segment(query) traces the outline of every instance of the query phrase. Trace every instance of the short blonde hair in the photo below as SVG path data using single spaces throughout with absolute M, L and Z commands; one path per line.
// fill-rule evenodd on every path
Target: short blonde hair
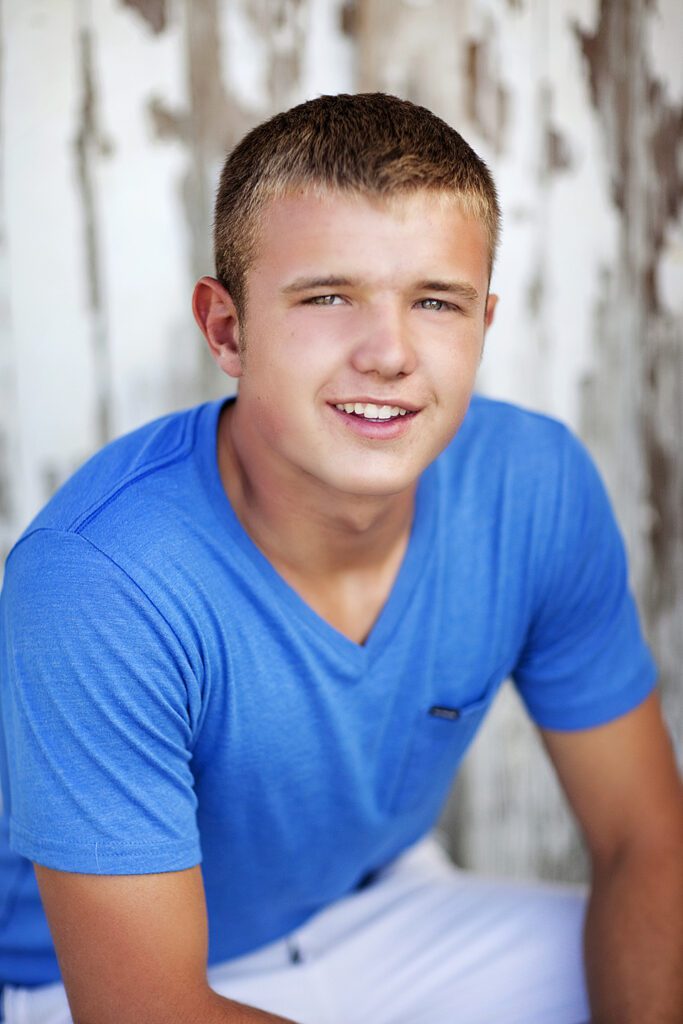
M 499 241 L 501 215 L 495 184 L 486 165 L 454 128 L 425 108 L 390 95 L 377 93 L 369 94 L 322 96 L 282 112 L 250 131 L 229 154 L 222 170 L 215 206 L 214 229 L 214 253 L 217 278 L 229 292 L 241 316 L 246 308 L 245 281 L 257 249 L 261 211 L 268 202 L 300 190 L 316 194 L 343 192 L 380 198 L 425 189 L 456 197 L 467 212 L 482 222 L 489 242 L 489 278 Z

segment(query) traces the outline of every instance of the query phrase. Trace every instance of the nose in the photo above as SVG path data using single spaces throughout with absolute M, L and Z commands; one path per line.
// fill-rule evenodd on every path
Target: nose
M 416 353 L 411 341 L 409 325 L 406 317 L 400 311 L 384 308 L 369 312 L 362 326 L 360 336 L 354 347 L 351 361 L 355 369 L 364 374 L 376 373 L 380 377 L 391 379 L 412 373 L 416 366 Z

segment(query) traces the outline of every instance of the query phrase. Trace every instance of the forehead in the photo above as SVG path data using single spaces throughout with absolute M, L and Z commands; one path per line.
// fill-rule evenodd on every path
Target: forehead
M 448 270 L 473 279 L 472 283 L 482 288 L 482 279 L 488 280 L 488 242 L 484 223 L 465 210 L 457 195 L 429 190 L 418 190 L 384 197 L 371 197 L 355 193 L 327 192 L 320 194 L 301 192 L 270 200 L 261 211 L 256 247 L 249 276 L 258 278 L 297 276 L 309 273 L 332 273 L 360 275 L 369 279 L 438 276 Z

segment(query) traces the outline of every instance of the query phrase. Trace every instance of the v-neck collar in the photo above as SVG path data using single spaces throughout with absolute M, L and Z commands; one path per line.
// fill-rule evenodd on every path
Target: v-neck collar
M 271 592 L 305 627 L 347 659 L 353 659 L 360 669 L 381 656 L 399 625 L 418 581 L 423 573 L 431 552 L 429 540 L 433 535 L 437 508 L 437 465 L 433 463 L 423 472 L 416 490 L 414 512 L 407 548 L 390 592 L 364 643 L 360 644 L 350 639 L 315 611 L 308 603 L 284 578 L 261 551 L 241 524 L 223 486 L 218 461 L 218 424 L 222 408 L 235 398 L 228 398 L 209 403 L 204 407 L 197 440 L 198 454 L 216 512 L 239 550 L 266 584 Z

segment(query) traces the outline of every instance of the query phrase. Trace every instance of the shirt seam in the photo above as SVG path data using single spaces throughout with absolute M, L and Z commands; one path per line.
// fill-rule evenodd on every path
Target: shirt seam
M 566 705 L 559 711 L 556 705 L 549 705 L 532 698 L 527 698 L 524 692 L 524 681 L 518 683 L 518 690 L 527 703 L 534 716 L 555 718 L 559 715 L 570 717 L 580 716 L 602 710 L 610 713 L 615 706 L 627 705 L 627 709 L 637 707 L 642 698 L 641 694 L 649 694 L 656 687 L 659 673 L 656 664 L 645 650 L 637 670 L 623 687 L 610 694 L 609 710 L 606 706 L 604 694 L 592 701 L 575 704 L 568 710 Z M 585 728 L 591 728 L 588 723 Z M 621 714 L 626 712 L 616 712 Z
M 104 497 L 94 506 L 74 518 L 65 530 L 79 535 L 124 492 L 136 483 L 157 472 L 181 461 L 189 455 L 195 447 L 197 426 L 199 419 L 199 411 L 203 406 L 194 410 L 195 414 L 191 426 L 185 426 L 182 437 L 175 448 L 155 462 L 141 467 L 130 476 L 121 481 Z
M 142 596 L 149 606 L 153 609 L 170 632 L 183 655 L 189 671 L 198 684 L 199 688 L 203 691 L 203 679 L 199 678 L 194 668 L 192 659 L 174 627 L 142 586 L 110 555 L 104 551 L 88 537 L 83 534 L 50 527 L 39 527 L 30 534 L 22 538 L 13 550 L 26 540 L 35 535 L 44 532 L 55 536 L 74 537 L 88 545 L 114 566 Z M 196 739 L 196 723 L 193 729 L 189 714 L 190 701 L 186 685 L 184 684 L 187 698 L 188 720 L 191 731 L 191 740 L 188 750 L 193 747 Z
M 98 850 L 105 854 L 112 855 L 119 851 L 124 854 L 138 850 L 146 850 L 153 848 L 172 847 L 176 848 L 193 847 L 199 843 L 198 837 L 144 841 L 108 840 L 104 841 L 96 840 L 85 842 L 77 840 L 70 842 L 65 842 L 53 839 L 46 839 L 17 823 L 11 815 L 8 822 L 12 833 L 44 849 L 54 849 L 67 852 L 93 851 L 97 860 Z
M 82 531 L 122 493 L 135 483 L 169 466 L 179 462 L 194 450 L 196 443 L 196 435 L 200 412 L 205 406 L 196 407 L 192 430 L 191 441 L 188 445 L 187 427 L 179 444 L 162 459 L 153 464 L 142 467 L 131 476 L 120 483 L 94 506 L 79 514 L 66 526 L 43 526 L 29 527 L 23 535 L 14 543 L 5 560 L 6 568 L 15 551 L 36 534 L 42 532 L 64 535 L 83 536 Z M 184 445 L 186 450 L 180 452 Z

